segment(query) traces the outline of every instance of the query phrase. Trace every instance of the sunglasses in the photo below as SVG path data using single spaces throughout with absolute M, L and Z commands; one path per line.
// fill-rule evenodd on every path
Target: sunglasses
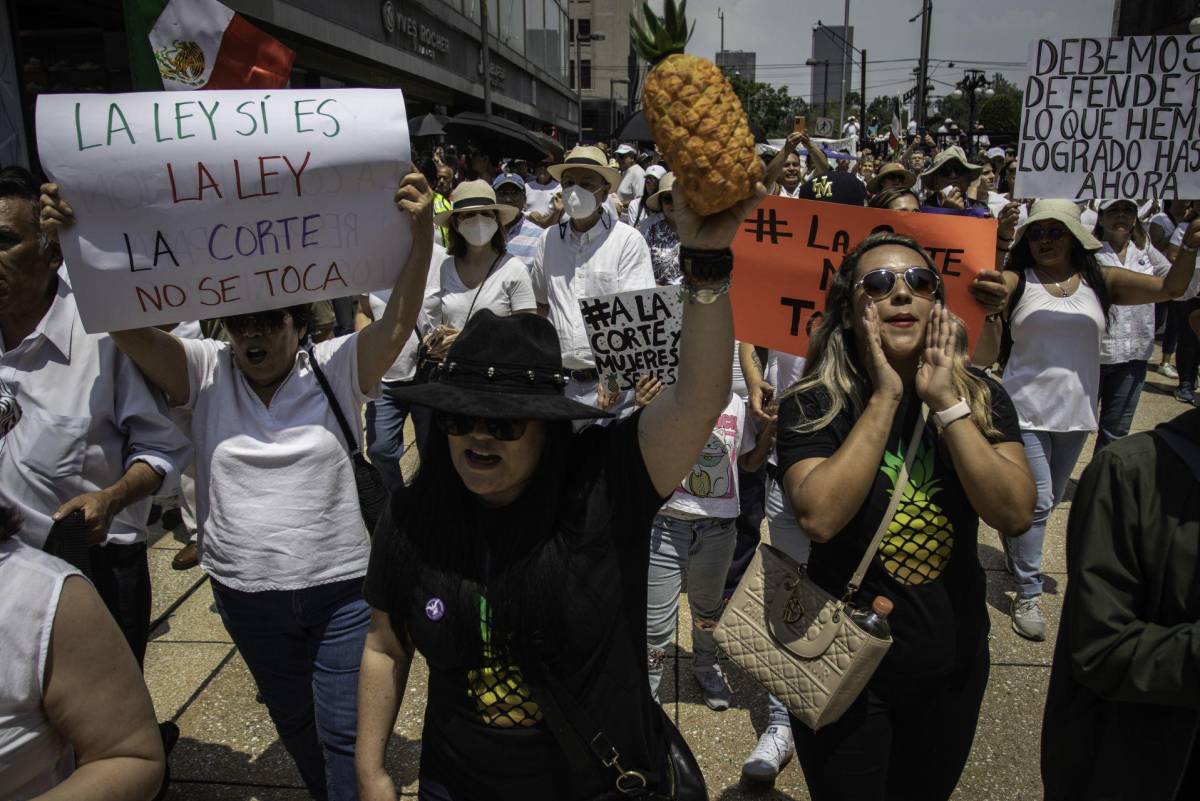
M 931 298 L 935 297 L 941 280 L 936 272 L 926 267 L 914 267 L 905 268 L 902 273 L 887 269 L 878 269 L 867 273 L 855 284 L 854 289 L 862 288 L 867 297 L 873 301 L 880 301 L 890 296 L 895 288 L 898 276 L 902 275 L 910 291 L 917 295 Z
M 956 178 L 968 174 L 967 170 L 958 166 L 952 166 L 948 165 L 941 168 L 938 172 L 938 176 L 945 178 Z
M 660 195 L 660 204 L 664 204 L 673 205 L 673 200 L 672 193 L 668 192 Z
M 436 417 L 437 422 L 441 430 L 445 433 L 452 436 L 467 436 L 473 433 L 479 424 L 482 423 L 488 435 L 499 441 L 515 441 L 524 436 L 529 420 L 497 419 L 455 414 L 447 412 L 439 412 Z
M 1046 229 L 1032 228 L 1025 234 L 1029 241 L 1034 242 L 1039 242 L 1045 239 L 1051 242 L 1057 242 L 1066 235 L 1066 231 L 1060 228 L 1050 228 Z
M 285 322 L 287 311 L 280 309 L 233 316 L 224 318 L 225 327 L 232 333 L 243 334 L 252 324 L 256 329 L 265 333 L 274 331 L 282 327 Z

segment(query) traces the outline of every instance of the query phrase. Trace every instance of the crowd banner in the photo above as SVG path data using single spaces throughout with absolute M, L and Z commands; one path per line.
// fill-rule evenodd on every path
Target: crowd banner
M 409 224 L 394 204 L 394 194 L 411 161 L 404 99 L 400 89 L 299 89 L 111 94 L 44 94 L 37 99 L 38 148 L 42 166 L 76 211 L 78 223 L 61 236 L 64 257 L 85 330 L 100 332 L 251 312 L 389 288 L 397 281 L 412 243 Z
M 1015 196 L 1027 198 L 1091 198 L 1176 199 L 1200 197 L 1200 35 L 1035 40 L 1030 47 L 1020 135 L 1021 142 Z
M 677 285 L 581 299 L 579 305 L 601 382 L 610 393 L 633 389 L 639 377 L 654 376 L 667 385 L 675 383 L 678 364 L 678 348 L 682 315 L 682 290 Z
M 953 215 L 904 212 L 770 196 L 744 221 L 732 245 L 735 265 L 731 294 L 737 340 L 801 356 L 806 355 L 810 333 L 818 327 L 825 311 L 825 294 L 845 255 L 870 234 L 889 231 L 913 237 L 927 251 L 945 286 L 947 308 L 965 321 L 972 344 L 976 341 L 983 327 L 984 309 L 968 291 L 980 270 L 994 269 L 997 225 L 995 220 Z

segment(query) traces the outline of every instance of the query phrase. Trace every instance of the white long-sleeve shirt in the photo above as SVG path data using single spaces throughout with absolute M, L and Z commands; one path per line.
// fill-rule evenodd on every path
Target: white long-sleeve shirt
M 656 286 L 648 244 L 633 227 L 615 220 L 606 210 L 590 230 L 580 233 L 569 223 L 552 227 L 540 241 L 531 272 L 536 303 L 549 306 L 549 318 L 558 333 L 564 368 L 574 370 L 593 369 L 595 364 L 579 305 L 581 299 L 635 290 L 650 289 Z
M 107 334 L 88 334 L 82 327 L 71 287 L 60 278 L 55 299 L 35 330 L 13 348 L 0 343 L 0 382 L 15 393 L 23 413 L 20 421 L 0 443 L 0 502 L 15 508 L 24 518 L 20 537 L 31 546 L 41 549 L 52 525 L 50 516 L 65 502 L 79 495 L 104 489 L 119 481 L 134 462 L 142 461 L 164 477 L 160 492 L 170 492 L 191 457 L 191 444 L 173 423 L 162 395 L 149 387 L 139 370 Z M 113 520 L 106 542 L 128 544 L 145 540 L 150 497 L 124 508 Z

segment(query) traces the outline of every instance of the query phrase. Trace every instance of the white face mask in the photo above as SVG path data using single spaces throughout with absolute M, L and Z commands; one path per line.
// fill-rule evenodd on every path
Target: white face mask
M 563 196 L 565 209 L 572 218 L 581 219 L 589 217 L 596 209 L 598 204 L 594 193 L 579 185 L 575 185 L 566 189 Z
M 481 247 L 490 242 L 499 227 L 497 223 L 493 218 L 482 216 L 477 216 L 458 222 L 458 233 L 472 246 Z

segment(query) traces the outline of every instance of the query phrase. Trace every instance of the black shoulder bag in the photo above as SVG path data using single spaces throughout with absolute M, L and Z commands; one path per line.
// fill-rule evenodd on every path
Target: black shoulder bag
M 363 454 L 343 412 L 331 388 L 318 363 L 313 347 L 306 348 L 314 374 L 336 418 L 349 450 L 353 465 L 358 499 L 363 520 L 369 534 L 373 534 L 378 520 L 388 504 L 389 494 L 375 466 L 370 463 Z
M 650 782 L 660 774 L 659 770 L 647 771 L 627 763 L 604 731 L 598 728 L 550 669 L 543 658 L 532 659 L 533 671 L 526 668 L 525 673 L 538 703 L 545 711 L 545 720 L 548 728 L 571 762 L 578 765 L 596 761 L 612 771 L 615 789 L 591 801 L 624 801 L 629 798 L 641 801 L 708 801 L 709 797 L 701 770 L 689 746 L 664 710 L 659 706 L 662 726 L 667 748 L 667 789 L 651 789 Z

